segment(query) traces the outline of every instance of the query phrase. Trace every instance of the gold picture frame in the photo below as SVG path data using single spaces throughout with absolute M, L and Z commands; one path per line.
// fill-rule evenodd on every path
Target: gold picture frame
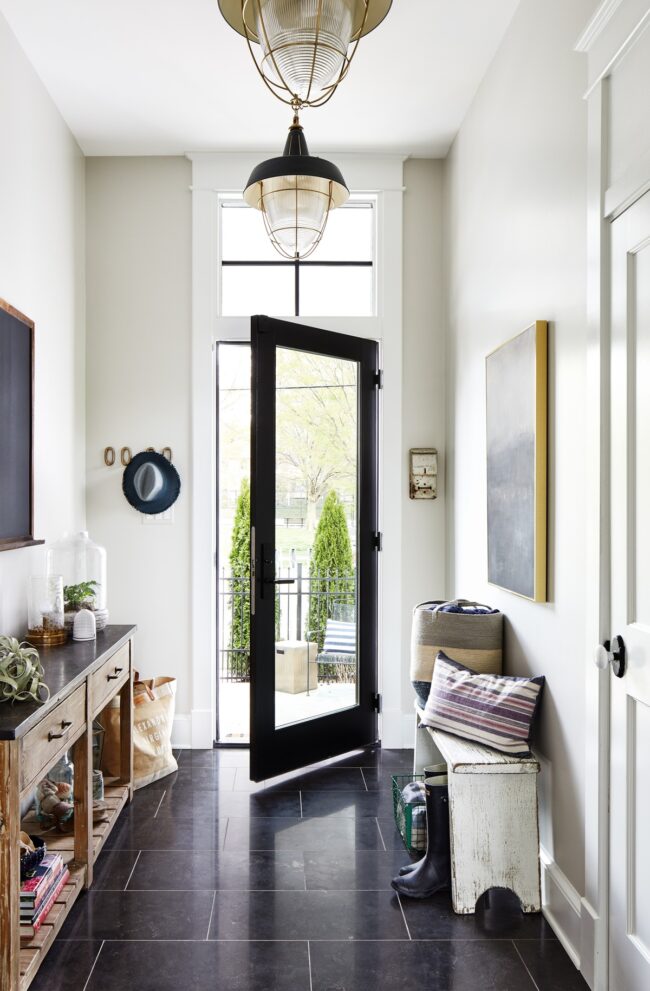
M 537 321 L 486 356 L 486 434 L 488 582 L 535 602 L 547 602 L 547 437 L 548 395 L 548 325 L 546 321 Z

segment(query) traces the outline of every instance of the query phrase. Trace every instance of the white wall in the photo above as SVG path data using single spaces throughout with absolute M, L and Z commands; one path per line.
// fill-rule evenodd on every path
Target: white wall
M 448 309 L 449 335 L 449 411 L 448 500 L 451 532 L 450 587 L 455 593 L 492 603 L 506 613 L 506 665 L 509 672 L 546 674 L 547 680 L 537 747 L 545 758 L 542 779 L 542 843 L 578 892 L 583 892 L 584 832 L 583 757 L 584 752 L 585 550 L 586 232 L 586 63 L 571 49 L 595 5 L 594 0 L 551 1 L 523 0 L 454 143 L 447 163 Z M 548 604 L 534 604 L 487 585 L 485 487 L 485 354 L 538 318 L 550 321 L 549 388 L 549 437 Z
M 404 732 L 412 735 L 413 693 L 409 678 L 410 627 L 413 607 L 419 602 L 446 597 L 445 414 L 445 326 L 443 316 L 443 195 L 444 163 L 440 160 L 408 160 L 404 167 L 403 350 L 403 386 L 402 455 L 400 470 L 403 486 L 402 535 L 403 553 L 401 606 L 403 618 L 402 685 L 402 703 L 406 718 Z M 438 497 L 434 502 L 408 499 L 408 451 L 414 447 L 435 447 L 438 451 Z M 405 735 L 404 745 L 411 746 L 411 735 Z
M 87 512 L 90 535 L 108 549 L 108 602 L 112 622 L 132 622 L 138 624 L 136 666 L 144 676 L 173 675 L 178 677 L 177 711 L 189 712 L 191 687 L 190 596 L 190 463 L 191 165 L 181 157 L 88 159 L 86 165 L 87 199 L 87 287 L 88 309 L 87 366 Z M 122 495 L 119 449 L 128 445 L 134 453 L 147 447 L 170 447 L 181 478 L 181 494 L 174 507 L 172 525 L 146 525 Z M 104 447 L 115 446 L 119 459 L 113 468 L 104 467 Z
M 138 623 L 138 667 L 144 674 L 167 673 L 179 677 L 177 713 L 187 718 L 193 708 L 190 605 L 190 343 L 191 244 L 190 163 L 181 158 L 87 159 L 88 327 L 88 524 L 92 537 L 107 547 L 109 566 L 109 603 L 112 621 Z M 391 475 L 397 472 L 404 496 L 402 521 L 397 538 L 403 548 L 404 578 L 399 606 L 403 615 L 401 651 L 391 652 L 391 663 L 401 666 L 402 688 L 398 705 L 403 713 L 402 743 L 409 746 L 412 732 L 412 692 L 408 683 L 410 616 L 414 603 L 444 594 L 445 517 L 443 476 L 439 499 L 433 503 L 414 503 L 407 498 L 407 448 L 414 446 L 438 446 L 444 472 L 444 346 L 441 273 L 442 231 L 442 163 L 417 160 L 406 164 L 404 207 L 404 302 L 402 448 L 400 463 L 385 466 Z M 184 484 L 172 526 L 144 526 L 122 497 L 120 465 L 108 470 L 103 463 L 104 446 L 159 447 L 170 444 Z M 399 727 L 391 731 L 399 743 Z
M 84 207 L 84 165 L 80 150 L 1 14 L 0 19 L 0 296 L 35 321 L 35 537 L 54 541 L 65 531 L 84 526 Z M 26 630 L 27 576 L 44 571 L 44 548 L 38 547 L 0 553 L 0 632 L 24 636 Z

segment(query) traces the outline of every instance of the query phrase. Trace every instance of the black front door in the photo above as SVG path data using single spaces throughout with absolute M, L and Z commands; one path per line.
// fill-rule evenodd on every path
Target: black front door
M 251 562 L 251 778 L 259 781 L 376 741 L 377 734 L 378 522 L 377 491 L 378 345 L 374 342 L 261 316 L 252 317 Z

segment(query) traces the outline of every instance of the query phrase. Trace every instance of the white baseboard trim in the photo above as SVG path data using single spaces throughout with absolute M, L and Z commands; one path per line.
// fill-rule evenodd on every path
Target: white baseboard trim
M 404 746 L 403 742 L 402 712 L 397 709 L 390 709 L 384 708 L 381 713 L 379 730 L 381 743 L 382 747 L 392 749 L 399 749 Z M 408 746 L 413 745 L 409 742 Z
M 192 749 L 211 749 L 213 746 L 216 729 L 213 719 L 213 714 L 211 709 L 193 709 L 191 712 L 191 745 Z
M 191 723 L 190 716 L 186 714 L 179 714 L 174 717 L 172 732 L 172 747 L 175 749 L 185 749 L 191 747 Z
M 582 898 L 578 892 L 545 848 L 541 846 L 540 851 L 542 890 L 542 909 L 544 916 L 562 944 L 575 966 L 580 970 L 581 960 Z
M 606 965 L 598 958 L 599 946 L 599 929 L 600 917 L 587 898 L 582 898 L 581 903 L 582 908 L 581 919 L 581 971 L 584 978 L 591 989 L 595 989 L 597 985 L 597 969 Z

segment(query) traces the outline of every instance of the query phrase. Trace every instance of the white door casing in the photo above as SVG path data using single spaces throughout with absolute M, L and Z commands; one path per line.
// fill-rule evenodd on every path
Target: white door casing
M 576 43 L 576 51 L 588 55 L 588 79 L 585 97 L 588 107 L 588 387 L 589 391 L 588 484 L 586 496 L 587 556 L 585 575 L 587 590 L 587 617 L 585 671 L 586 731 L 585 744 L 585 889 L 581 904 L 580 968 L 592 991 L 637 991 L 636 985 L 610 983 L 609 956 L 616 957 L 624 938 L 629 906 L 609 912 L 610 852 L 610 805 L 619 805 L 627 767 L 619 767 L 620 745 L 614 742 L 610 754 L 610 718 L 618 718 L 619 685 L 616 677 L 593 666 L 593 652 L 598 643 L 625 632 L 614 612 L 611 550 L 620 550 L 611 533 L 611 497 L 619 498 L 610 457 L 616 454 L 611 436 L 610 397 L 611 238 L 618 218 L 650 189 L 650 129 L 646 126 L 650 110 L 650 0 L 602 0 Z M 610 873 L 616 884 L 621 860 Z M 612 824 L 617 836 L 621 825 L 615 817 Z M 621 728 L 617 722 L 612 739 L 616 739 Z
M 194 748 L 211 748 L 216 724 L 216 623 L 214 604 L 216 597 L 216 503 L 214 491 L 216 440 L 215 391 L 213 349 L 216 342 L 249 340 L 250 319 L 219 317 L 220 284 L 219 198 L 240 191 L 243 179 L 264 155 L 251 153 L 234 154 L 188 153 L 193 165 L 192 386 L 192 710 L 188 744 Z M 400 465 L 402 413 L 402 228 L 403 156 L 335 156 L 353 190 L 376 197 L 378 205 L 376 271 L 377 316 L 365 318 L 309 318 L 311 325 L 379 340 L 385 368 L 382 421 L 380 425 L 380 520 L 390 521 L 383 545 L 380 585 L 379 676 L 384 701 L 380 730 L 385 747 L 408 746 L 412 718 L 402 713 L 402 674 L 394 659 L 402 656 L 402 618 L 395 604 L 399 602 L 402 574 L 401 520 L 404 489 L 399 471 L 382 472 L 381 464 Z
M 611 253 L 611 634 L 622 637 L 626 648 L 626 670 L 623 678 L 612 677 L 611 701 L 609 969 L 611 991 L 642 991 L 650 986 L 650 846 L 647 841 L 650 818 L 650 192 L 646 194 L 612 223 Z

